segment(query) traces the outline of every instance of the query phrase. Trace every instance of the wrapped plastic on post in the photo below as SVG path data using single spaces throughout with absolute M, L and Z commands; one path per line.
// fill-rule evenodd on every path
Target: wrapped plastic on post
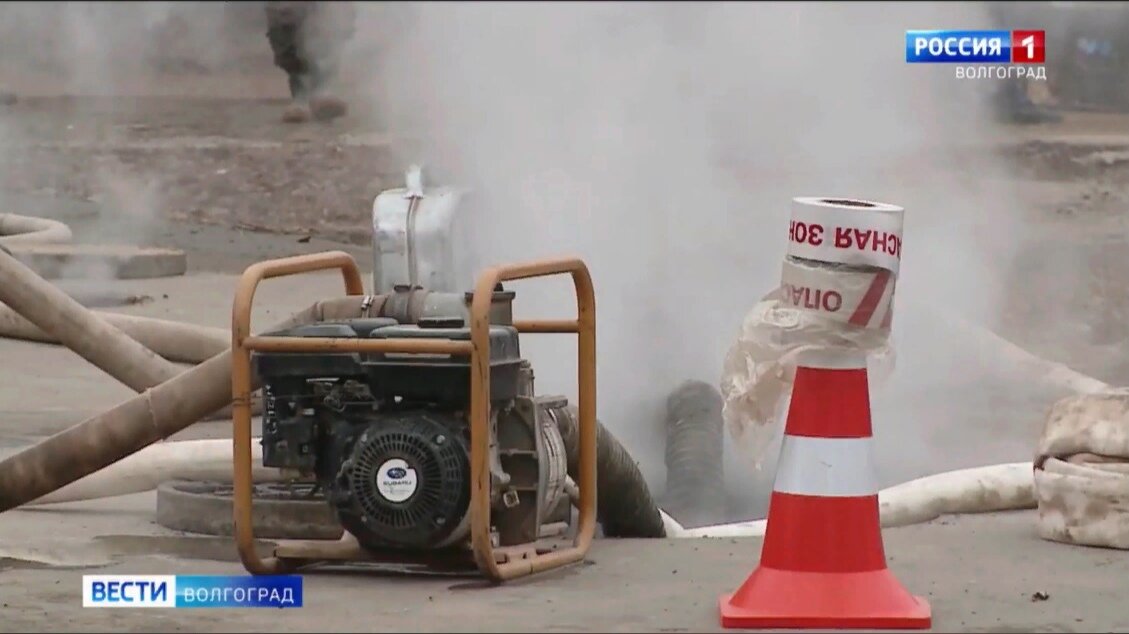
M 766 296 L 745 316 L 736 342 L 731 346 L 724 364 L 721 391 L 724 398 L 723 417 L 734 440 L 751 454 L 757 467 L 776 433 L 778 412 L 786 402 L 794 378 L 796 354 L 806 350 L 842 348 L 867 351 L 871 376 L 879 381 L 893 368 L 895 357 L 889 338 L 893 315 L 894 296 L 902 248 L 903 207 L 861 200 L 795 197 L 780 285 Z

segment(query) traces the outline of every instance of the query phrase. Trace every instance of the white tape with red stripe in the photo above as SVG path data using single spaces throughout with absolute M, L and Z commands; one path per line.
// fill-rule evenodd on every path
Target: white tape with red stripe
M 837 269 L 787 258 L 782 269 L 779 301 L 787 308 L 814 312 L 837 322 L 867 328 L 890 328 L 893 316 L 893 300 L 896 278 L 891 272 L 884 269 L 865 271 Z
M 823 262 L 859 266 L 872 266 L 889 270 L 896 276 L 900 267 L 902 244 L 903 207 L 862 200 L 804 197 L 793 198 L 792 213 L 788 237 L 788 256 Z

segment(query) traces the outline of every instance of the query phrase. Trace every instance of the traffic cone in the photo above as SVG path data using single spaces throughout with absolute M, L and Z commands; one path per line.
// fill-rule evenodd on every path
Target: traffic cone
M 866 357 L 861 352 L 810 354 L 798 364 L 770 506 L 759 566 L 736 591 L 719 599 L 721 625 L 726 628 L 807 628 L 930 629 L 932 609 L 924 599 L 911 595 L 888 569 L 880 527 L 876 477 L 871 462 L 872 431 Z

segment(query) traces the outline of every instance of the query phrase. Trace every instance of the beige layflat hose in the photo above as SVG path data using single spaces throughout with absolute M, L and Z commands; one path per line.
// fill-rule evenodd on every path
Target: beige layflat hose
M 104 320 L 164 359 L 177 363 L 198 364 L 229 349 L 231 342 L 230 331 L 180 322 L 106 311 L 91 311 Z M 50 344 L 61 344 L 58 338 L 45 332 L 7 306 L 0 305 L 0 337 Z
M 232 441 L 228 439 L 207 439 L 155 443 L 109 466 L 31 502 L 26 506 L 35 506 L 97 499 L 143 492 L 155 489 L 163 482 L 170 480 L 192 480 L 232 482 Z M 282 482 L 288 479 L 281 470 L 261 466 L 262 449 L 256 437 L 252 443 L 252 476 L 254 482 Z
M 115 407 L 48 438 L 0 462 L 0 513 L 42 497 L 121 460 L 189 426 L 231 402 L 231 351 L 228 350 L 147 390 Z M 368 299 L 362 296 L 347 296 L 317 303 L 272 329 L 281 329 L 312 322 L 361 316 Z M 13 305 L 18 311 L 23 306 Z
M 0 314 L 1 334 L 35 340 L 54 339 L 143 394 L 0 462 L 0 512 L 36 499 L 43 503 L 103 496 L 109 491 L 131 491 L 172 475 L 212 476 L 230 470 L 230 441 L 197 441 L 196 450 L 185 450 L 179 442 L 145 448 L 228 404 L 230 400 L 230 354 L 223 331 L 140 317 L 111 314 L 95 315 L 0 249 L 0 301 L 19 308 L 29 319 L 21 320 L 14 314 Z M 942 514 L 1029 508 L 1034 504 L 1031 463 L 1013 463 L 930 476 L 884 490 L 879 496 L 884 527 L 927 521 Z M 1045 380 L 1085 393 L 1105 392 L 1109 385 L 1036 357 L 985 330 L 980 336 L 1035 369 L 1043 369 Z M 361 316 L 361 297 L 347 297 L 316 304 L 275 328 L 312 322 Z M 1043 465 L 1048 474 L 1080 475 L 1084 469 L 1097 490 L 1102 482 L 1111 482 L 1118 500 L 1125 500 L 1123 479 L 1113 483 L 1110 477 L 1124 477 L 1118 467 L 1069 466 L 1054 458 Z M 715 526 L 687 531 L 665 516 L 668 532 L 684 537 L 763 534 L 764 521 Z M 164 353 L 190 363 L 223 345 L 223 351 L 183 374 L 136 339 L 147 339 L 156 348 L 196 335 L 195 345 Z M 119 461 L 119 469 L 98 474 L 88 482 L 79 480 Z M 256 472 L 260 478 L 276 478 L 274 469 Z M 132 330 L 136 340 L 116 328 L 114 324 Z M 198 463 L 194 472 L 183 460 Z M 1115 537 L 1124 533 L 1107 528 Z
M 879 510 L 882 528 L 895 527 L 927 522 L 943 515 L 981 513 L 1035 508 L 1032 462 L 1002 464 L 959 470 L 927 476 L 890 487 L 879 492 Z M 684 538 L 763 537 L 767 524 L 766 519 L 681 530 L 679 534 L 670 536 Z
M 68 243 L 73 239 L 73 235 L 69 227 L 63 223 L 47 219 L 0 212 L 0 245 L 27 244 Z
M 3 319 L 5 325 L 24 334 L 50 336 L 136 392 L 141 392 L 165 382 L 180 373 L 181 369 L 114 325 L 100 313 L 89 310 L 5 251 L 0 251 L 0 303 L 6 304 Z M 211 335 L 203 336 L 193 327 L 161 328 L 158 336 L 149 322 L 115 318 L 119 322 L 130 323 L 130 330 L 160 341 L 160 348 L 174 347 L 186 357 L 186 346 L 202 344 L 198 352 L 222 350 Z M 229 403 L 205 415 L 209 418 L 230 416 Z M 261 401 L 256 400 L 253 405 L 254 411 L 261 412 Z M 18 312 L 9 307 L 20 307 Z M 183 336 L 193 332 L 191 338 Z
M 1100 394 L 1080 394 L 1060 399 L 1049 410 L 1039 441 L 1036 461 L 1035 482 L 1039 513 L 1037 523 L 1040 537 L 1055 542 L 1122 549 L 1129 549 L 1129 390 L 1119 390 Z
M 1038 534 L 1044 539 L 1058 542 L 1129 550 L 1129 462 L 1092 461 L 1075 457 L 1068 461 L 1049 457 L 1035 473 L 1038 501 Z
M 49 333 L 69 348 L 135 391 L 140 392 L 171 379 L 179 373 L 179 368 L 120 331 L 98 315 L 84 307 L 57 287 L 43 279 L 17 259 L 4 251 L 0 251 L 0 303 L 17 308 L 26 319 L 44 332 Z
M 917 479 L 882 490 L 879 494 L 881 526 L 888 528 L 927 522 L 943 515 L 981 513 L 1034 508 L 1035 504 L 1031 463 L 1009 463 L 942 473 Z M 175 479 L 230 482 L 232 474 L 231 444 L 228 439 L 167 442 L 150 446 L 104 469 L 31 502 L 27 507 L 89 500 L 143 492 L 154 489 L 162 482 Z M 667 513 L 660 511 L 666 536 L 672 538 L 763 537 L 767 524 L 766 520 L 725 524 L 689 529 L 683 527 Z M 258 483 L 287 481 L 281 470 L 257 466 L 262 447 L 252 439 L 253 480 Z M 572 498 L 577 497 L 576 484 L 569 479 L 566 488 Z

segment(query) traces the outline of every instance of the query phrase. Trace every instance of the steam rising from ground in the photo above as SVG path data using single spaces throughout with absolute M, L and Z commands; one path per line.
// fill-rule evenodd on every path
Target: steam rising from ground
M 723 357 L 746 311 L 778 284 L 791 197 L 803 195 L 863 197 L 906 206 L 905 249 L 894 336 L 900 362 L 891 383 L 874 389 L 879 466 L 886 483 L 945 469 L 1028 457 L 1033 436 L 1001 417 L 984 396 L 989 355 L 965 343 L 931 307 L 938 306 L 991 325 L 1010 258 L 1020 245 L 1013 195 L 990 162 L 967 163 L 966 145 L 985 145 L 983 103 L 991 82 L 957 82 L 950 69 L 904 64 L 904 29 L 985 26 L 981 3 L 789 3 L 489 3 L 361 4 L 344 85 L 361 94 L 353 113 L 383 122 L 395 134 L 424 133 L 421 156 L 431 175 L 475 190 L 473 260 L 463 283 L 483 264 L 579 253 L 592 269 L 598 295 L 600 415 L 639 460 L 652 487 L 662 489 L 663 405 L 668 392 L 688 377 L 718 383 Z M 62 10 L 50 4 L 6 4 L 0 29 L 0 53 L 7 57 L 50 51 L 43 63 L 67 70 L 74 92 L 113 94 L 135 73 L 177 56 L 218 70 L 236 53 L 231 41 L 252 39 L 269 56 L 261 20 L 261 3 L 66 4 Z M 572 341 L 557 337 L 526 340 L 523 351 L 534 361 L 541 392 L 573 393 Z M 518 284 L 520 315 L 559 316 L 571 310 L 567 284 Z M 744 457 L 729 454 L 726 461 L 734 490 L 766 489 L 773 465 L 754 475 Z
M 226 48 L 221 45 L 206 46 L 208 38 L 215 40 L 223 24 L 224 13 L 192 10 L 191 5 L 166 2 L 138 3 L 64 3 L 10 3 L 0 8 L 0 58 L 8 75 L 22 78 L 46 76 L 52 81 L 30 83 L 33 92 L 88 97 L 118 97 L 129 94 L 137 79 L 161 68 L 163 61 L 189 50 L 188 57 L 203 68 Z M 98 221 L 74 226 L 77 241 L 148 245 L 162 211 L 161 175 L 131 169 L 108 152 L 93 152 L 83 173 L 75 175 L 88 184 L 90 200 L 99 206 Z M 111 145 L 126 138 L 118 126 L 90 127 L 80 105 L 51 139 L 41 139 L 0 117 L 0 159 L 19 163 L 21 153 L 43 142 L 92 146 Z M 94 268 L 84 259 L 65 266 L 61 273 L 65 285 L 81 284 L 84 295 L 110 290 L 117 270 L 110 260 Z M 187 20 L 191 37 L 174 37 Z M 115 108 L 130 108 L 129 100 L 111 102 Z M 97 101 L 86 101 L 87 107 L 100 107 Z
M 906 28 L 980 27 L 986 18 L 975 5 L 768 3 L 712 4 L 467 4 L 420 5 L 413 23 L 369 84 L 377 111 L 393 125 L 428 131 L 426 159 L 449 180 L 477 189 L 478 264 L 579 253 L 592 269 L 598 293 L 600 415 L 636 456 L 653 486 L 661 486 L 663 434 L 660 422 L 665 395 L 687 377 L 717 382 L 723 357 L 747 309 L 778 284 L 791 197 L 801 195 L 862 197 L 906 205 L 905 256 L 894 335 L 904 365 L 896 393 L 876 387 L 876 422 L 884 479 L 901 480 L 971 459 L 968 436 L 946 435 L 950 447 L 937 446 L 934 426 L 975 427 L 969 408 L 951 393 L 922 403 L 939 382 L 972 376 L 979 355 L 915 304 L 937 305 L 985 323 L 995 315 L 994 300 L 1015 243 L 982 240 L 1013 228 L 1011 194 L 991 180 L 991 164 L 953 170 L 961 144 L 983 143 L 985 84 L 969 86 L 953 79 L 952 70 L 906 65 L 902 48 Z M 570 391 L 574 367 L 560 362 L 572 342 L 525 343 L 538 371 L 541 389 Z M 566 303 L 547 296 L 543 284 L 518 288 L 521 315 L 563 313 Z M 729 455 L 727 468 L 738 482 L 750 475 L 746 459 Z M 1008 445 L 1027 452 L 1028 437 Z M 569 299 L 564 285 L 552 289 Z

